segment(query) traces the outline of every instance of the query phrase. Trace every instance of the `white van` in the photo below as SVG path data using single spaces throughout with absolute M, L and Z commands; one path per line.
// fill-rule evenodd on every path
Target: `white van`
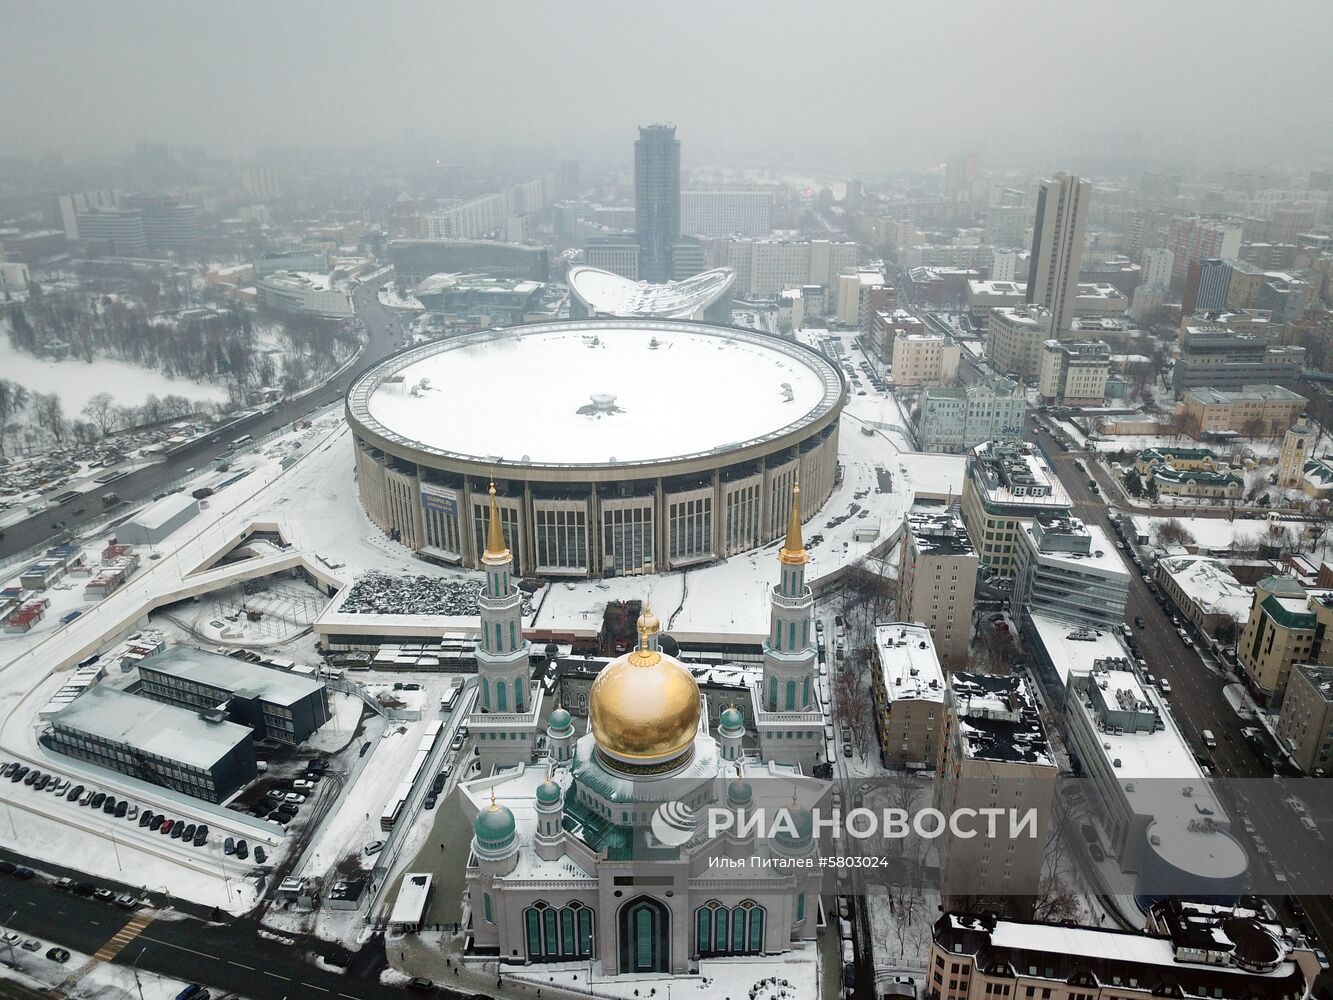
M 1202 738 L 1204 743 L 1207 748 L 1212 749 L 1216 748 L 1217 744 L 1213 733 L 1209 730 L 1206 729 L 1202 731 Z

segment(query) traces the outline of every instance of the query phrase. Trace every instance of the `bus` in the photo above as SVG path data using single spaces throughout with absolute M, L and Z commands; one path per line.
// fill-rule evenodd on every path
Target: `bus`
M 253 435 L 247 434 L 234 439 L 227 448 L 228 451 L 235 451 L 248 445 L 253 441 Z

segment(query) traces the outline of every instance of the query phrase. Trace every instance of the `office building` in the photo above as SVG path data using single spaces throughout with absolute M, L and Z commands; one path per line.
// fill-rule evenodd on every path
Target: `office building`
M 1012 250 L 994 250 L 992 254 L 990 273 L 990 280 L 1012 282 L 1016 280 L 1019 257 L 1019 252 Z
M 921 452 L 963 453 L 987 441 L 1021 440 L 1027 400 L 1020 384 L 1001 375 L 986 373 L 968 385 L 926 389 L 913 411 L 915 437 Z
M 1285 433 L 1304 411 L 1307 401 L 1303 396 L 1279 385 L 1246 385 L 1234 390 L 1224 390 L 1210 387 L 1190 389 L 1183 394 L 1182 424 L 1186 431 L 1197 438 L 1242 435 L 1247 437 L 1270 436 Z
M 330 270 L 331 261 L 328 252 L 323 249 L 310 248 L 271 252 L 263 254 L 252 261 L 253 277 L 258 278 L 280 271 L 325 273 Z M 404 286 L 408 284 L 403 275 L 396 275 L 400 285 Z
M 1182 334 L 1180 354 L 1172 369 L 1172 386 L 1176 398 L 1181 400 L 1188 389 L 1207 387 L 1224 390 L 1262 384 L 1290 385 L 1300 377 L 1306 362 L 1305 348 L 1298 346 L 1271 346 L 1266 337 L 1200 326 L 1188 326 Z
M 964 294 L 968 317 L 974 327 L 983 331 L 987 328 L 992 310 L 999 307 L 1014 308 L 1032 308 L 1025 306 L 1026 283 L 976 279 L 968 281 Z M 1128 300 L 1116 287 L 1108 283 L 1083 282 L 1078 285 L 1074 308 L 1074 316 L 1093 319 L 1122 317 L 1128 308 Z M 1051 335 L 1060 335 L 1054 329 Z
M 449 323 L 454 330 L 516 325 L 541 316 L 540 311 L 545 285 L 529 279 L 492 278 L 482 274 L 439 274 L 426 279 L 415 288 L 413 294 L 426 310 Z
M 548 248 L 484 240 L 440 239 L 436 240 L 391 240 L 387 247 L 388 257 L 394 268 L 395 281 L 402 287 L 416 285 L 432 275 L 440 273 L 485 273 L 493 277 L 524 278 L 545 282 L 550 280 Z M 306 270 L 302 265 L 279 268 L 285 270 Z M 260 261 L 256 261 L 257 274 L 263 274 L 259 267 Z
M 1206 259 L 1199 261 L 1192 261 L 1188 266 L 1185 286 L 1182 298 L 1182 314 L 1187 316 L 1196 312 L 1219 311 L 1227 308 L 1229 283 L 1232 269 L 1228 262 L 1220 259 Z
M 944 729 L 944 675 L 934 647 L 931 633 L 924 625 L 908 622 L 876 623 L 872 651 L 872 694 L 877 718 L 883 764 L 890 769 L 933 769 L 938 759 L 937 735 Z
M 852 272 L 838 274 L 836 287 L 838 323 L 866 330 L 867 324 L 867 312 L 877 290 L 888 288 L 884 272 L 876 268 L 857 268 Z
M 1091 184 L 1074 176 L 1058 174 L 1053 178 L 1042 182 L 1039 187 L 1026 292 L 1026 303 L 1048 308 L 1053 316 L 1053 331 L 1068 331 L 1073 319 L 1091 190 Z
M 979 558 L 959 514 L 950 507 L 917 505 L 907 515 L 899 569 L 898 609 L 903 619 L 920 623 L 929 629 L 935 649 L 945 667 L 953 669 L 966 665 L 971 631 Z
M 252 729 L 225 720 L 223 716 L 189 710 L 94 685 L 51 719 L 50 746 L 58 752 L 157 785 L 215 803 L 224 801 L 257 774 Z
M 1065 406 L 1101 406 L 1105 401 L 1107 381 L 1110 373 L 1111 351 L 1106 343 L 1098 341 L 1063 341 L 1048 339 L 1043 344 L 1038 384 L 1039 396 L 1043 403 Z
M 986 243 L 996 248 L 1011 249 L 1024 247 L 1026 243 L 1027 227 L 1030 213 L 1028 208 L 1022 205 L 994 205 L 987 208 L 983 237 Z
M 149 251 L 142 212 L 123 209 L 98 207 L 76 215 L 79 240 L 86 244 L 95 252 L 116 256 L 143 257 Z
M 713 238 L 735 235 L 746 237 L 766 237 L 772 232 L 772 194 L 767 191 L 718 190 L 714 191 L 681 191 L 681 232 L 692 235 Z
M 1333 667 L 1310 664 L 1294 664 L 1288 676 L 1288 682 L 1275 732 L 1276 737 L 1304 774 L 1322 778 L 1333 772 Z
M 1277 705 L 1282 701 L 1292 667 L 1298 663 L 1310 663 L 1333 667 L 1333 643 L 1322 642 L 1328 627 L 1333 624 L 1333 592 L 1321 590 L 1308 592 L 1293 576 L 1268 576 L 1256 582 L 1247 621 L 1236 647 L 1238 660 L 1250 689 L 1264 704 Z
M 289 315 L 304 315 L 324 320 L 339 321 L 352 319 L 354 312 L 350 298 L 346 291 L 333 285 L 329 275 L 304 272 L 274 272 L 257 280 L 257 302 L 263 308 Z
M 587 266 L 611 273 L 633 281 L 639 280 L 640 273 L 641 247 L 637 238 L 630 234 L 587 237 L 584 246 L 584 261 Z
M 1053 314 L 1040 305 L 1027 307 L 997 308 L 992 310 L 988 329 L 990 340 L 989 358 L 996 369 L 1012 377 L 1034 380 L 1040 375 L 1044 345 L 1055 331 Z
M 301 675 L 194 648 L 177 647 L 139 664 L 142 696 L 199 712 L 222 711 L 227 717 L 253 730 L 257 737 L 292 746 L 299 745 L 328 720 L 329 714 L 324 684 Z
M 997 915 L 947 912 L 936 921 L 927 967 L 930 980 L 924 993 L 925 1000 L 1019 1000 L 1036 997 L 1046 1000 L 1148 1000 L 1168 994 L 1180 997 L 1246 997 L 1255 1000 L 1299 1000 L 1309 997 L 1321 963 L 1304 939 L 1253 911 L 1226 905 L 1185 902 L 1176 897 L 1153 904 L 1146 932 L 1000 919 Z
M 635 189 L 635 227 L 640 250 L 639 270 L 644 279 L 660 282 L 671 279 L 671 247 L 681 236 L 680 146 L 672 125 L 652 125 L 640 128 L 634 149 Z
M 1109 851 L 1123 872 L 1135 874 L 1134 893 L 1140 899 L 1158 898 L 1172 891 L 1183 895 L 1233 899 L 1246 886 L 1247 860 L 1245 851 L 1229 831 L 1230 823 L 1224 804 L 1213 792 L 1178 724 L 1126 657 L 1097 661 L 1089 672 L 1071 672 L 1065 704 L 1065 727 L 1070 755 L 1090 787 L 1090 798 L 1109 840 Z
M 199 208 L 195 205 L 183 203 L 176 197 L 168 195 L 127 195 L 122 197 L 120 205 L 122 210 L 139 212 L 142 216 L 146 245 L 152 253 L 192 254 L 199 249 Z
M 1210 557 L 1199 555 L 1174 555 L 1159 558 L 1154 571 L 1155 580 L 1182 618 L 1190 622 L 1199 632 L 1231 641 L 1248 618 L 1253 591 L 1238 582 L 1225 563 Z
M 934 806 L 948 816 L 965 809 L 996 808 L 1025 814 L 1034 810 L 1032 836 L 965 839 L 947 836 L 938 840 L 941 896 L 945 897 L 1034 894 L 1045 853 L 1051 801 L 1058 769 L 1033 692 L 1024 676 L 953 672 L 946 679 L 944 726 L 939 738 L 941 750 L 937 768 Z
M 981 563 L 997 576 L 1012 576 L 1017 567 L 1018 535 L 1020 526 L 1040 514 L 1069 515 L 1071 503 L 1067 493 L 1034 445 L 1020 442 L 993 442 L 978 445 L 968 456 L 962 495 L 962 514 L 969 536 L 978 551 Z
M 1015 529 L 1016 546 L 1015 579 L 1010 609 L 1017 620 L 1026 609 L 1055 620 L 1098 628 L 1113 628 L 1123 622 L 1130 576 L 1111 539 L 1101 527 L 1064 514 L 1037 513 L 1030 521 L 1020 522 Z

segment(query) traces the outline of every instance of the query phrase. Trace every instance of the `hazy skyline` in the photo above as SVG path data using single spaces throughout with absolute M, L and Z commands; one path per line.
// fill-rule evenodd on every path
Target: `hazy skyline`
M 1251 2 L 1081 4 L 1058 2 L 928 4 L 672 3 L 649 17 L 643 4 L 593 2 L 475 5 L 396 3 L 341 7 L 307 2 L 121 5 L 2 2 L 0 81 L 7 96 L 0 122 L 9 153 L 117 153 L 145 140 L 244 154 L 263 145 L 357 145 L 397 140 L 407 128 L 461 150 L 501 146 L 627 159 L 635 125 L 667 119 L 680 127 L 686 163 L 747 162 L 838 164 L 850 170 L 935 161 L 979 149 L 991 162 L 1085 155 L 1149 163 L 1183 160 L 1201 165 L 1285 164 L 1297 169 L 1329 160 L 1333 142 L 1333 77 L 1327 72 L 1326 39 L 1333 36 L 1333 5 L 1312 1 L 1270 5 Z

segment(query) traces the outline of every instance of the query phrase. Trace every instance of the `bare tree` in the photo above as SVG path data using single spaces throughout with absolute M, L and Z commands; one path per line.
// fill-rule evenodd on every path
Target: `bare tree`
M 29 393 L 27 389 L 16 382 L 6 379 L 0 379 L 0 455 L 4 455 L 4 438 L 8 428 L 9 421 L 18 415 L 27 406 L 29 399 Z
M 35 418 L 39 426 L 50 434 L 61 445 L 64 441 L 69 427 L 64 417 L 60 397 L 54 393 L 34 395 Z
M 1241 433 L 1253 441 L 1264 434 L 1267 424 L 1261 417 L 1257 417 L 1246 418 L 1241 427 Z
M 1177 518 L 1169 518 L 1158 525 L 1156 533 L 1158 542 L 1163 545 L 1172 546 L 1176 545 L 1187 546 L 1195 543 L 1195 536 Z
M 96 425 L 102 436 L 108 436 L 115 425 L 120 412 L 111 393 L 105 391 L 94 394 L 80 412 L 87 417 Z

